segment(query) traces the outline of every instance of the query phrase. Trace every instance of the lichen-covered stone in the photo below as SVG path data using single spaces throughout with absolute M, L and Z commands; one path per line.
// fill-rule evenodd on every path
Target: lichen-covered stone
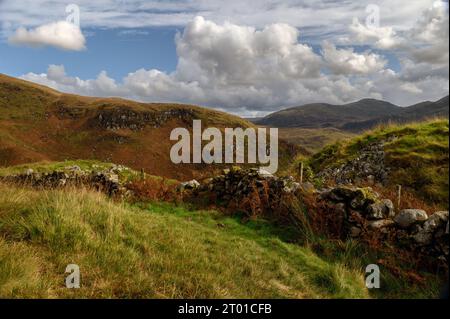
M 394 220 L 396 224 L 400 227 L 405 229 L 410 227 L 417 223 L 423 222 L 427 220 L 428 219 L 428 215 L 427 214 L 424 210 L 418 209 L 405 209 L 400 211 L 398 215 L 395 216 Z

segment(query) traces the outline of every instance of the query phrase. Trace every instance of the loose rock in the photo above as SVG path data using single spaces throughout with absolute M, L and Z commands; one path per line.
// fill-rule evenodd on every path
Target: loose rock
M 405 229 L 410 227 L 417 223 L 423 222 L 428 219 L 428 215 L 427 214 L 424 210 L 418 209 L 403 209 L 405 210 L 401 210 L 399 214 L 394 218 L 395 223 L 400 227 Z

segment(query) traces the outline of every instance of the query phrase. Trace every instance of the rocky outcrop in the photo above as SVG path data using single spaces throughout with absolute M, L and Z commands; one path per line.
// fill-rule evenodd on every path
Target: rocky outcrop
M 376 183 L 387 184 L 390 169 L 385 165 L 385 157 L 384 144 L 393 140 L 396 137 L 392 137 L 385 141 L 370 144 L 361 148 L 358 152 L 357 156 L 337 167 L 333 167 L 327 168 L 318 173 L 316 177 L 325 179 L 326 180 L 331 180 L 338 184 L 357 184 L 361 181 L 365 181 L 371 183 Z
M 331 206 L 336 221 L 343 220 L 344 235 L 349 238 L 371 238 L 378 237 L 388 239 L 402 247 L 436 257 L 444 261 L 448 260 L 449 238 L 449 233 L 448 229 L 449 219 L 447 211 L 435 212 L 429 216 L 425 211 L 418 209 L 405 209 L 396 214 L 392 203 L 389 199 L 380 199 L 378 194 L 368 187 L 362 188 L 343 186 L 339 186 L 320 192 L 319 201 L 324 201 Z
M 145 127 L 148 126 L 156 128 L 160 127 L 168 121 L 172 119 L 178 119 L 189 123 L 194 116 L 194 111 L 190 109 L 171 109 L 162 111 L 144 112 L 139 112 L 129 109 L 121 109 L 119 110 L 101 110 L 95 119 L 92 120 L 93 124 L 108 130 L 129 129 L 135 131 L 141 130 Z
M 72 106 L 68 107 L 64 104 L 56 105 L 57 109 L 56 115 L 61 118 L 79 119 L 85 117 L 89 117 L 88 124 L 89 127 L 98 127 L 109 130 L 128 129 L 135 131 L 141 130 L 147 126 L 156 128 L 160 127 L 170 120 L 175 119 L 181 120 L 187 123 L 191 123 L 194 116 L 194 109 L 186 108 L 172 108 L 165 110 L 146 110 L 138 111 L 126 106 L 112 108 L 103 108 L 102 106 L 94 113 L 89 107 L 83 106 Z M 109 105 L 104 106 L 108 107 Z

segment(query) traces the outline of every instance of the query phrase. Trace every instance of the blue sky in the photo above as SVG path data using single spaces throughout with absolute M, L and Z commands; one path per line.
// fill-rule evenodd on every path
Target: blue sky
M 290 106 L 313 102 L 345 103 L 364 98 L 384 99 L 399 105 L 408 105 L 425 100 L 434 100 L 448 94 L 448 2 L 427 0 L 413 2 L 405 0 L 389 1 L 286 0 L 210 1 L 182 0 L 162 1 L 80 0 L 75 2 L 79 15 L 80 26 L 68 17 L 67 6 L 75 1 L 26 0 L 18 1 L 0 0 L 0 72 L 40 83 L 65 92 L 99 96 L 117 96 L 151 102 L 178 102 L 198 104 L 246 116 L 258 116 Z
M 45 72 L 50 64 L 64 65 L 68 75 L 84 78 L 94 78 L 103 70 L 107 70 L 108 75 L 116 79 L 120 79 L 124 77 L 131 71 L 142 68 L 149 69 L 158 69 L 170 73 L 175 71 L 178 60 L 175 43 L 175 35 L 184 29 L 181 27 L 151 27 L 136 29 L 115 29 L 111 30 L 91 29 L 85 30 L 87 43 L 87 50 L 79 52 L 66 51 L 51 47 L 35 48 L 12 46 L 4 42 L 0 43 L 1 58 L 0 63 L 0 69 L 2 73 L 17 77 L 30 72 L 38 73 Z M 388 67 L 398 72 L 400 67 L 396 56 L 388 52 L 374 51 L 383 54 L 388 60 Z M 363 52 L 369 49 L 369 46 L 354 46 L 355 52 Z M 310 44 L 314 51 L 319 53 L 321 48 L 319 44 Z
M 116 29 L 112 30 L 90 29 L 84 30 L 87 34 L 87 49 L 80 52 L 66 51 L 51 47 L 36 48 L 12 46 L 4 42 L 0 43 L 0 72 L 15 76 L 20 76 L 29 72 L 39 73 L 45 72 L 50 64 L 58 64 L 65 65 L 68 75 L 90 78 L 94 77 L 103 70 L 107 70 L 108 74 L 114 78 L 121 79 L 130 72 L 142 68 L 155 68 L 170 72 L 175 70 L 177 62 L 177 55 L 174 40 L 175 34 L 181 29 L 174 27 L 154 27 L 134 30 L 135 34 L 125 33 L 129 29 Z

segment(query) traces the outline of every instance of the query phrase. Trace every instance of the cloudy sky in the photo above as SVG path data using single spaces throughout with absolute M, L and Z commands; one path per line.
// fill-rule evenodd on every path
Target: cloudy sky
M 287 107 L 313 102 L 344 103 L 370 97 L 385 100 L 403 106 L 426 100 L 435 100 L 449 94 L 449 14 L 447 1 L 375 0 L 366 1 L 308 0 L 172 0 L 163 1 L 83 0 L 76 1 L 34 0 L 0 0 L 0 72 L 50 86 L 61 91 L 94 96 L 119 96 L 142 101 L 184 102 L 212 107 L 245 116 L 258 116 Z

